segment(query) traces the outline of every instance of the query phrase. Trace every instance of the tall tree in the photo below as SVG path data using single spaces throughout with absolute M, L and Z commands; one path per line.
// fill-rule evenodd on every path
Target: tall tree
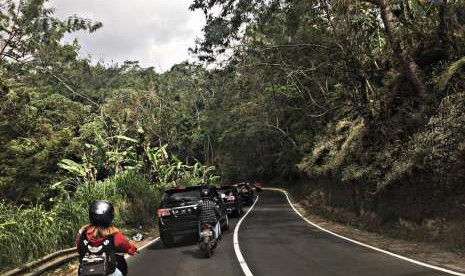
M 394 55 L 399 62 L 401 66 L 401 70 L 406 76 L 409 81 L 415 89 L 419 96 L 426 98 L 426 89 L 423 81 L 421 78 L 418 66 L 414 60 L 411 55 L 406 49 L 402 42 L 402 39 L 398 31 L 396 16 L 394 14 L 388 0 L 369 0 L 367 1 L 378 6 L 380 10 L 381 15 L 387 36 L 389 40 Z

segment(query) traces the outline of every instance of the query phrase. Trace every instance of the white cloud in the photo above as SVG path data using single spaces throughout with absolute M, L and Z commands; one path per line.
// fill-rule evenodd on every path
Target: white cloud
M 205 22 L 203 15 L 200 11 L 192 12 L 187 9 L 193 0 L 50 0 L 50 5 L 56 8 L 56 13 L 61 19 L 74 14 L 80 16 L 102 22 L 104 26 L 96 32 L 91 34 L 85 33 L 79 33 L 68 35 L 65 40 L 71 41 L 76 37 L 80 42 L 82 56 L 91 55 L 93 61 L 103 60 L 121 63 L 126 60 L 139 60 L 143 67 L 153 66 L 159 71 L 167 70 L 176 63 L 189 59 L 188 48 L 194 46 L 194 40 L 202 35 L 201 30 Z

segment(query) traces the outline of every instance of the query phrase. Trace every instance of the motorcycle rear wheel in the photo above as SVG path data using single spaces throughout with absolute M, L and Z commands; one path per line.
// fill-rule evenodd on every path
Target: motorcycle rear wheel
M 200 249 L 203 254 L 205 258 L 210 258 L 212 255 L 213 254 L 211 246 L 207 243 L 201 242 L 199 246 L 200 246 Z
M 120 255 L 116 254 L 116 260 L 117 264 L 116 266 L 122 273 L 125 276 L 128 274 L 128 266 L 126 260 L 123 255 Z

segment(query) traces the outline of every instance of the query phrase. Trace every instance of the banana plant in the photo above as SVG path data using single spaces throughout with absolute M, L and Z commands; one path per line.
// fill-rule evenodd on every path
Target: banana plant
M 69 187 L 75 187 L 84 183 L 88 183 L 96 181 L 97 170 L 84 154 L 83 158 L 84 162 L 82 163 L 78 163 L 72 160 L 68 159 L 64 159 L 60 161 L 57 165 L 62 169 L 68 172 L 71 176 L 66 178 L 61 181 L 54 183 L 51 187 L 60 193 L 61 196 L 69 199 Z
M 62 159 L 58 164 L 58 166 L 68 172 L 75 177 L 79 179 L 82 179 L 82 181 L 87 182 L 95 181 L 96 177 L 96 170 L 94 166 L 89 162 L 85 162 L 81 164 L 69 159 Z M 87 158 L 82 158 L 86 161 L 87 161 Z

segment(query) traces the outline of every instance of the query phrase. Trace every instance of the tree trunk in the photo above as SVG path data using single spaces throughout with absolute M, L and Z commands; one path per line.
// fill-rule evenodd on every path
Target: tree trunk
M 438 36 L 440 40 L 441 46 L 448 46 L 450 42 L 449 40 L 448 29 L 449 24 L 447 23 L 449 22 L 448 15 L 448 11 L 447 0 L 443 0 L 443 2 L 439 8 L 439 23 L 437 31 L 438 32 Z
M 417 93 L 422 97 L 426 97 L 426 89 L 424 84 L 419 75 L 418 71 L 418 66 L 415 62 L 412 57 L 402 46 L 400 36 L 396 30 L 395 21 L 396 20 L 394 15 L 387 0 L 369 0 L 368 2 L 378 5 L 380 9 L 381 13 L 382 20 L 385 28 L 386 33 L 395 57 L 399 62 L 401 66 L 401 72 L 406 76 L 408 80 L 412 85 Z

